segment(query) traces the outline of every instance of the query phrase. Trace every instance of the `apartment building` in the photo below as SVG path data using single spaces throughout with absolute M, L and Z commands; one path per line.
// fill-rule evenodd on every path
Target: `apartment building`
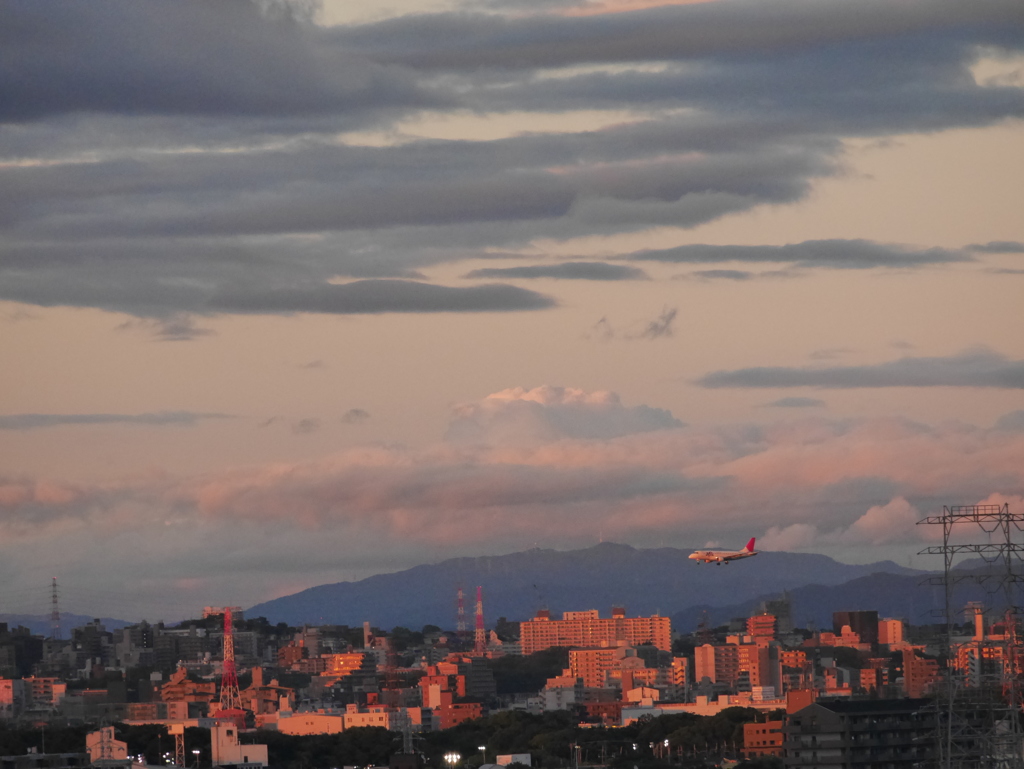
M 929 766 L 934 756 L 935 713 L 931 701 L 919 699 L 894 700 L 837 700 L 816 702 L 792 714 L 784 725 L 784 762 L 787 769 L 802 767 L 821 769 L 887 768 L 894 769 Z
M 603 645 L 615 646 L 619 641 L 631 646 L 650 644 L 664 651 L 671 651 L 671 628 L 669 618 L 659 616 L 627 618 L 623 609 L 614 607 L 611 618 L 600 618 L 598 610 L 564 612 L 561 620 L 552 620 L 548 610 L 540 610 L 535 618 L 520 623 L 520 640 L 523 654 L 527 655 L 553 647 L 595 647 Z
M 762 644 L 735 644 L 715 645 L 707 644 L 695 649 L 694 677 L 699 684 L 706 677 L 711 683 L 724 684 L 730 687 L 748 690 L 754 686 L 771 686 L 777 689 L 780 685 L 780 669 L 778 651 L 775 647 Z

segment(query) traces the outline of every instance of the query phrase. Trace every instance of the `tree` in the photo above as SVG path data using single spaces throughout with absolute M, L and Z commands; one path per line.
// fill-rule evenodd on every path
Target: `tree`
M 527 693 L 535 693 L 543 687 L 548 679 L 559 675 L 568 665 L 568 649 L 560 647 L 554 647 L 526 656 L 506 656 L 492 660 L 491 667 L 495 678 L 498 694 Z
M 520 622 L 509 622 L 505 617 L 499 617 L 495 626 L 495 632 L 500 640 L 504 642 L 515 641 L 519 639 L 520 635 Z

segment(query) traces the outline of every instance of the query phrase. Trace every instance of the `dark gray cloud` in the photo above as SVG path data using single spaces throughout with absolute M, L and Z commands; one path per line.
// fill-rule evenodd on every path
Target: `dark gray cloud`
M 978 253 L 991 253 L 995 254 L 1006 253 L 1024 253 L 1024 243 L 1016 241 L 992 241 L 982 244 L 969 244 L 965 249 Z
M 349 409 L 341 418 L 342 424 L 360 424 L 370 419 L 370 414 L 365 410 L 358 408 Z
M 483 268 L 471 271 L 463 277 L 474 278 L 537 279 L 541 278 L 579 280 L 617 281 L 622 280 L 645 280 L 648 276 L 640 269 L 627 266 L 600 262 L 569 262 L 551 265 L 535 265 L 504 268 Z
M 865 269 L 878 267 L 907 268 L 971 261 L 971 257 L 963 252 L 939 248 L 921 249 L 881 244 L 865 240 L 844 240 L 834 239 L 808 241 L 780 246 L 740 246 L 695 244 L 666 249 L 638 251 L 625 256 L 630 260 L 672 263 L 714 263 L 719 262 L 788 263 L 796 266 L 838 269 Z
M 201 337 L 213 335 L 215 332 L 197 325 L 195 318 L 184 313 L 174 313 L 168 317 L 160 318 L 135 319 L 122 323 L 117 328 L 121 330 L 128 330 L 141 329 L 150 333 L 159 341 L 190 341 Z
M 0 7 L 0 44 L 6 52 L 0 64 L 0 121 L 29 121 L 67 112 L 105 112 L 125 115 L 168 114 L 219 116 L 337 115 L 384 107 L 439 106 L 451 101 L 430 95 L 407 73 L 349 54 L 337 46 L 329 45 L 320 31 L 291 17 L 260 12 L 258 5 L 250 0 L 220 0 L 214 4 L 197 0 L 98 0 L 88 3 L 59 1 L 42 4 L 28 0 L 6 0 Z
M 898 387 L 965 387 L 1015 389 L 1024 389 L 1024 361 L 1014 361 L 990 350 L 977 349 L 946 357 L 907 357 L 891 362 L 873 365 L 821 368 L 803 367 L 762 367 L 712 372 L 696 380 L 697 385 L 707 388 L 763 388 L 808 387 L 835 389 Z
M 607 342 L 615 338 L 616 332 L 607 317 L 601 317 L 584 335 L 584 339 L 594 339 Z
M 214 297 L 211 302 L 211 309 L 223 312 L 248 313 L 304 313 L 357 314 L 396 312 L 486 312 L 546 309 L 555 306 L 555 301 L 541 294 L 509 285 L 495 284 L 470 287 L 449 287 L 409 281 L 389 280 L 369 280 L 343 284 L 320 285 L 302 289 L 285 288 L 263 291 L 242 291 L 226 292 Z
M 764 405 L 770 407 L 793 408 L 809 408 L 822 407 L 826 405 L 823 400 L 814 398 L 792 396 L 794 397 L 785 397 L 766 404 Z
M 655 226 L 692 227 L 765 204 L 789 204 L 806 196 L 815 180 L 841 170 L 843 139 L 991 125 L 1024 114 L 1022 89 L 977 84 L 970 71 L 980 54 L 1024 51 L 1023 15 L 1017 0 L 896 4 L 875 0 L 854 5 L 736 0 L 571 17 L 551 13 L 562 0 L 477 14 L 465 12 L 405 16 L 378 23 L 321 29 L 271 3 L 140 0 L 13 0 L 0 6 L 0 222 L 0 298 L 31 304 L 97 307 L 160 320 L 158 339 L 191 339 L 204 333 L 191 318 L 226 312 L 356 312 L 533 309 L 553 301 L 506 287 L 475 294 L 444 287 L 339 289 L 325 284 L 336 279 L 422 278 L 421 268 L 478 253 L 512 251 L 538 239 L 619 234 Z M 612 127 L 566 133 L 538 132 L 489 141 L 412 140 L 377 146 L 346 145 L 338 133 L 359 128 L 403 129 L 395 121 L 423 108 L 443 117 L 449 107 L 481 113 L 610 108 L 636 115 Z M 734 260 L 820 268 L 920 267 L 967 261 L 998 243 L 957 251 L 889 246 L 862 241 L 817 241 L 785 246 L 697 247 L 627 255 L 636 259 L 709 265 Z M 627 274 L 628 266 L 566 267 L 583 280 Z M 739 280 L 742 275 L 707 270 L 701 277 Z
M 585 63 L 676 60 L 720 56 L 786 56 L 805 50 L 883 39 L 904 43 L 919 34 L 937 34 L 966 27 L 984 30 L 994 37 L 1019 29 L 1022 20 L 1019 6 L 1009 0 L 988 4 L 982 9 L 962 6 L 950 1 L 893 5 L 882 0 L 868 0 L 852 5 L 831 3 L 811 4 L 791 0 L 771 3 L 737 2 L 660 7 L 616 14 L 581 16 L 536 15 L 516 18 L 459 12 L 398 18 L 336 32 L 338 40 L 374 59 L 421 67 L 458 70 L 486 67 L 513 69 L 568 66 Z
M 638 334 L 639 338 L 646 339 L 656 339 L 673 336 L 673 325 L 676 319 L 678 312 L 678 308 L 665 308 L 658 317 L 647 323 L 643 330 Z
M 678 277 L 685 279 L 694 279 L 707 281 L 716 280 L 747 281 L 759 277 L 759 273 L 746 271 L 723 269 L 717 269 L 715 270 L 708 270 L 696 271 Z
M 178 411 L 167 411 L 149 413 L 131 414 L 96 413 L 92 414 L 19 414 L 0 415 L 0 429 L 9 430 L 29 430 L 60 426 L 77 425 L 97 425 L 120 424 L 160 426 L 193 426 L 202 420 L 235 418 L 231 414 Z

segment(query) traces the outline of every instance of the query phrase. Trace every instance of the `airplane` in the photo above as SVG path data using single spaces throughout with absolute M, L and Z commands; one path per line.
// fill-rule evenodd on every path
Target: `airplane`
M 726 551 L 698 550 L 690 555 L 689 559 L 696 560 L 699 565 L 704 562 L 713 562 L 719 565 L 731 561 L 757 555 L 759 552 L 754 550 L 755 538 L 751 538 L 743 550 L 735 551 Z

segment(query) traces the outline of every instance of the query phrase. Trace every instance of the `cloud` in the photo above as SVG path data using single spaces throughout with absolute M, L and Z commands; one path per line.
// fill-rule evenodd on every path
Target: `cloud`
M 646 327 L 638 334 L 639 338 L 650 340 L 673 336 L 673 325 L 678 313 L 677 308 L 665 308 L 657 318 L 647 323 Z
M 599 341 L 608 342 L 615 338 L 616 333 L 607 317 L 601 317 L 584 335 L 584 339 L 595 339 Z
M 601 262 L 568 262 L 552 265 L 538 265 L 503 268 L 484 268 L 474 270 L 466 274 L 464 278 L 475 278 L 534 279 L 538 278 L 609 281 L 628 280 L 644 280 L 648 277 L 642 270 L 622 265 L 609 264 Z
M 879 546 L 897 543 L 918 543 L 929 538 L 931 532 L 917 525 L 925 516 L 904 498 L 896 497 L 884 505 L 872 506 L 849 526 L 822 532 L 816 523 L 796 523 L 783 527 L 772 526 L 760 541 L 761 547 L 766 550 L 784 551 L 805 550 L 826 545 L 854 546 L 861 545 Z
M 799 367 L 762 367 L 712 372 L 696 380 L 697 385 L 707 388 L 757 388 L 812 387 L 831 389 L 898 387 L 965 387 L 1015 389 L 1024 389 L 1024 361 L 1014 361 L 990 350 L 978 348 L 947 357 L 905 357 L 896 361 L 872 365 L 823 368 Z
M 70 483 L 38 478 L 0 478 L 0 527 L 6 546 L 2 568 L 18 570 L 55 548 L 62 553 L 62 574 L 103 576 L 90 565 L 117 557 L 124 567 L 147 565 L 137 591 L 158 604 L 169 579 L 180 577 L 183 562 L 191 578 L 227 581 L 240 602 L 257 601 L 284 582 L 308 585 L 336 581 L 339 552 L 351 568 L 367 575 L 379 571 L 472 552 L 503 552 L 535 546 L 576 547 L 594 543 L 597 530 L 607 539 L 639 545 L 689 547 L 703 541 L 743 541 L 755 533 L 763 549 L 814 549 L 850 562 L 902 557 L 936 534 L 913 520 L 941 511 L 943 504 L 1003 499 L 1016 506 L 1024 492 L 1024 436 L 1022 432 L 949 423 L 933 426 L 901 419 L 829 420 L 821 418 L 787 419 L 772 423 L 676 427 L 669 412 L 625 407 L 613 395 L 558 388 L 506 391 L 452 410 L 452 441 L 419 448 L 377 445 L 350 449 L 313 461 L 280 462 L 176 477 L 154 474 L 99 483 Z
M 900 541 L 921 541 L 921 532 L 917 525 L 925 516 L 905 499 L 898 496 L 885 505 L 871 507 L 844 532 L 840 538 L 843 543 L 864 543 L 875 546 Z
M 978 253 L 990 253 L 994 254 L 1011 253 L 1024 253 L 1024 243 L 1016 241 L 991 241 L 983 244 L 973 244 L 966 246 L 967 250 Z
M 202 420 L 235 418 L 231 414 L 179 411 L 160 412 L 133 414 L 118 414 L 104 413 L 82 414 L 16 414 L 0 415 L 0 430 L 32 430 L 58 426 L 124 424 L 158 426 L 193 426 Z
M 766 532 L 758 541 L 759 548 L 768 551 L 798 551 L 808 548 L 817 542 L 818 538 L 817 528 L 813 524 L 795 523 L 784 527 L 772 526 Z
M 163 322 L 166 339 L 194 339 L 202 330 L 165 319 L 239 312 L 345 312 L 354 299 L 329 286 L 348 279 L 418 279 L 429 266 L 483 253 L 510 253 L 539 241 L 631 233 L 655 226 L 694 227 L 732 213 L 802 200 L 817 179 L 843 172 L 844 140 L 993 125 L 1024 114 L 1020 88 L 978 85 L 971 73 L 981 51 L 1012 54 L 1022 48 L 1020 9 L 1010 0 L 965 7 L 950 0 L 899 6 L 871 0 L 869 10 L 784 0 L 766 5 L 735 0 L 634 9 L 588 5 L 588 15 L 568 15 L 560 2 L 515 8 L 406 15 L 369 24 L 315 27 L 303 13 L 267 13 L 249 0 L 167 3 L 156 0 L 53 0 L 44 12 L 32 0 L 13 0 L 0 9 L 5 58 L 0 68 L 0 119 L 9 126 L 0 153 L 0 297 L 29 305 L 103 308 Z M 672 263 L 775 262 L 799 268 L 918 268 L 970 261 L 976 252 L 830 240 L 775 246 L 687 246 L 626 256 Z M 628 117 L 590 130 L 542 130 L 487 140 L 442 140 L 417 137 L 401 120 L 422 115 L 437 118 L 573 111 L 613 110 Z M 560 268 L 579 279 L 628 278 L 626 264 Z M 533 309 L 538 300 L 521 294 L 506 300 L 513 310 Z M 703 279 L 742 279 L 739 268 L 730 274 L 706 270 Z M 377 132 L 368 142 L 353 137 L 362 130 Z M 437 303 L 462 305 L 471 294 Z
M 0 121 L 29 121 L 72 112 L 108 112 L 126 115 L 271 116 L 283 114 L 344 115 L 374 107 L 439 105 L 446 103 L 418 85 L 408 74 L 347 53 L 329 43 L 314 27 L 286 15 L 261 13 L 257 4 L 248 0 L 223 0 L 214 4 L 190 0 L 168 4 L 154 0 L 98 0 L 94 3 L 54 2 L 44 9 L 30 0 L 10 0 L 0 9 L 0 28 L 9 31 L 2 39 L 5 55 L 0 86 Z M 262 77 L 253 77 L 252 61 L 262 61 Z
M 815 240 L 780 246 L 685 245 L 667 249 L 637 251 L 625 256 L 629 260 L 677 263 L 752 262 L 788 263 L 795 266 L 836 269 L 905 268 L 970 261 L 971 257 L 962 252 L 938 248 L 922 249 L 880 244 L 865 240 Z M 735 277 L 729 274 L 736 271 L 706 271 L 713 273 L 712 277 Z
M 494 312 L 545 309 L 555 306 L 554 300 L 538 293 L 508 285 L 494 284 L 462 288 L 399 280 L 366 280 L 337 285 L 322 285 L 301 289 L 273 289 L 265 291 L 227 291 L 211 299 L 211 307 L 224 312 L 265 313 L 291 313 L 306 312 L 344 314 L 399 312 Z
M 721 269 L 719 270 L 712 270 L 696 271 L 680 277 L 687 278 L 693 278 L 706 281 L 711 280 L 721 280 L 744 281 L 750 280 L 758 276 L 759 274 L 747 271 Z
M 357 408 L 353 408 L 344 413 L 341 418 L 341 422 L 345 424 L 360 424 L 369 420 L 371 415 L 365 410 Z
M 647 431 L 680 428 L 684 424 L 665 410 L 646 406 L 624 407 L 616 394 L 604 391 L 593 392 L 547 385 L 531 389 L 515 388 L 495 393 L 480 401 L 456 406 L 447 433 L 447 440 L 461 444 L 529 445 L 566 439 L 606 439 Z
M 312 434 L 320 430 L 321 424 L 321 420 L 314 418 L 303 418 L 292 424 L 292 432 L 298 435 Z
M 876 1 L 850 8 L 834 5 L 810 6 L 796 2 L 778 2 L 767 6 L 755 3 L 664 5 L 627 13 L 586 16 L 560 16 L 542 13 L 518 18 L 477 14 L 451 13 L 393 19 L 338 32 L 347 45 L 374 58 L 417 67 L 456 70 L 490 67 L 506 69 L 559 67 L 585 63 L 655 61 L 754 56 L 767 57 L 795 56 L 814 47 L 853 47 L 862 40 L 904 41 L 926 33 L 947 32 L 971 25 L 992 34 L 999 25 L 1020 26 L 1019 12 L 1008 0 L 980 9 L 963 9 L 948 1 L 900 8 Z
M 631 330 L 620 333 L 615 330 L 607 317 L 603 317 L 584 334 L 584 338 L 607 342 L 617 338 L 627 341 L 644 339 L 653 340 L 672 336 L 674 332 L 673 326 L 678 313 L 678 309 L 665 307 L 655 319 L 645 322 L 633 325 Z
M 812 352 L 809 357 L 815 360 L 830 360 L 854 352 L 854 350 L 850 348 L 834 347 L 836 348 L 826 348 Z M 898 346 L 894 344 L 893 346 Z
M 819 399 L 804 397 L 785 397 L 764 405 L 771 407 L 796 408 L 806 408 L 821 407 L 825 406 L 825 402 Z
M 135 319 L 127 321 L 118 326 L 119 330 L 143 329 L 150 332 L 159 341 L 189 341 L 206 336 L 215 335 L 214 331 L 197 326 L 194 317 L 184 313 L 173 313 L 170 317 Z
M 1003 415 L 995 422 L 994 429 L 1010 431 L 1019 431 L 1024 432 L 1024 410 L 1017 410 Z

